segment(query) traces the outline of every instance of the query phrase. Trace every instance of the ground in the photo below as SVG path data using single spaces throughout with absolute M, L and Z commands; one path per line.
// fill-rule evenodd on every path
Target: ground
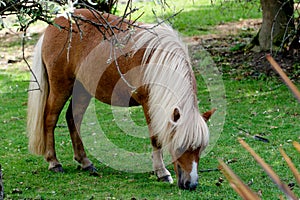
M 186 38 L 185 41 L 190 44 L 192 53 L 200 48 L 203 48 L 211 54 L 216 64 L 222 72 L 233 77 L 234 79 L 238 80 L 246 78 L 264 78 L 265 76 L 269 76 L 274 73 L 270 65 L 266 59 L 266 55 L 271 53 L 269 52 L 261 52 L 256 48 L 245 50 L 251 42 L 253 38 L 258 31 L 261 24 L 261 19 L 249 19 L 247 20 L 242 20 L 238 22 L 233 22 L 219 25 L 212 29 L 217 30 L 218 34 L 211 34 Z M 299 55 L 295 53 L 293 54 L 283 54 L 275 51 L 271 54 L 292 80 L 299 80 L 300 76 Z

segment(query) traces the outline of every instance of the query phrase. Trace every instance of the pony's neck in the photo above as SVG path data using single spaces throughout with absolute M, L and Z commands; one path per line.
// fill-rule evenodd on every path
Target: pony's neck
M 165 25 L 156 28 L 151 32 L 144 30 L 137 34 L 135 46 L 138 50 L 145 48 L 144 58 L 143 59 L 144 75 L 143 82 L 148 85 L 149 93 L 149 113 L 151 120 L 150 125 L 154 135 L 158 136 L 158 141 L 163 145 L 169 145 L 174 149 L 185 147 L 187 148 L 191 147 L 206 146 L 208 141 L 208 129 L 206 123 L 200 115 L 198 111 L 195 80 L 191 66 L 186 46 L 183 44 L 178 35 L 171 27 Z M 175 124 L 171 123 L 174 108 L 180 109 L 180 119 Z

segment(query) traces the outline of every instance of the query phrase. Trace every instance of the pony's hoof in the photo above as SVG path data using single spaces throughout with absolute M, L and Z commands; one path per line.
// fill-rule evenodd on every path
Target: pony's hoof
M 92 176 L 99 176 L 99 172 L 98 174 L 97 170 L 93 165 L 92 163 L 90 166 L 83 168 L 83 171 L 87 171 L 91 173 L 89 174 Z
M 169 175 L 164 176 L 157 179 L 160 181 L 165 182 L 170 182 L 168 183 L 173 184 L 173 180 L 171 176 Z
M 55 167 L 49 168 L 49 170 L 57 173 L 61 173 L 64 172 L 61 164 L 58 164 L 54 166 Z

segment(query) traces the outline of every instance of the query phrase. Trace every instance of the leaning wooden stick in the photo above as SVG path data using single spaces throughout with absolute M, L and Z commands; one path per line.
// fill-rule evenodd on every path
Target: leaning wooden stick
M 300 151 L 300 144 L 298 142 L 294 141 L 293 144 L 295 148 L 296 148 L 299 153 Z
M 279 148 L 279 150 L 282 155 L 287 163 L 293 174 L 299 186 L 300 186 L 300 174 L 290 158 L 288 156 L 282 148 Z
M 289 188 L 288 186 L 281 181 L 279 177 L 265 161 L 258 155 L 255 152 L 244 140 L 240 139 L 239 140 L 240 144 L 248 151 L 257 162 L 257 163 L 261 165 L 261 166 L 264 170 L 269 176 L 272 180 L 278 187 L 282 192 L 284 192 L 288 199 L 294 200 L 298 200 L 298 199 L 295 195 Z
M 254 193 L 248 186 L 243 183 L 237 175 L 221 160 L 219 160 L 220 167 L 219 165 L 219 167 L 222 172 L 228 180 L 230 183 L 232 187 L 243 199 L 252 200 L 258 200 L 260 199 L 257 194 Z
M 276 61 L 273 59 L 271 55 L 267 54 L 266 57 L 267 59 L 270 63 L 275 71 L 278 73 L 285 83 L 290 89 L 299 102 L 300 104 L 300 93 L 298 89 L 287 76 Z

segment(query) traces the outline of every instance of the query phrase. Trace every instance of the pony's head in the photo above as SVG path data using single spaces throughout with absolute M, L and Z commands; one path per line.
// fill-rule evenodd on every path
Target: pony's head
M 198 165 L 201 152 L 203 151 L 207 144 L 205 143 L 200 143 L 198 144 L 192 144 L 191 146 L 185 147 L 180 147 L 176 149 L 172 148 L 170 148 L 171 153 L 173 158 L 174 169 L 176 173 L 178 186 L 182 189 L 192 190 L 196 189 L 196 188 L 198 184 Z M 212 114 L 215 112 L 215 109 L 212 110 L 207 112 L 202 115 L 203 119 L 207 122 Z M 179 114 L 178 110 L 174 110 L 173 117 L 174 122 L 179 121 L 180 117 L 180 112 Z M 197 134 L 202 135 L 201 131 Z M 176 134 L 180 134 L 179 132 L 177 133 L 173 133 Z M 195 145 L 197 146 L 192 146 Z
M 182 189 L 193 190 L 197 188 L 198 182 L 198 165 L 201 152 L 205 149 L 208 139 L 204 138 L 206 133 L 202 132 L 208 127 L 203 126 L 203 119 L 206 123 L 210 117 L 215 111 L 215 108 L 201 115 L 203 116 L 198 115 L 200 120 L 199 124 L 201 125 L 201 129 L 198 129 L 196 124 L 193 124 L 197 127 L 192 130 L 200 131 L 195 133 L 194 132 L 194 136 L 198 136 L 199 139 L 202 138 L 202 141 L 198 142 L 194 141 L 186 143 L 190 146 L 176 146 L 176 142 L 172 141 L 169 149 L 172 156 L 174 167 L 176 174 L 178 187 Z M 180 118 L 180 111 L 176 108 L 173 113 L 171 120 L 173 121 L 171 123 L 175 126 L 177 125 L 180 126 L 179 122 Z M 177 140 L 181 137 L 175 137 L 176 135 L 180 135 L 180 127 L 175 127 L 172 133 L 173 134 L 172 139 Z M 197 137 L 193 139 L 197 140 Z

